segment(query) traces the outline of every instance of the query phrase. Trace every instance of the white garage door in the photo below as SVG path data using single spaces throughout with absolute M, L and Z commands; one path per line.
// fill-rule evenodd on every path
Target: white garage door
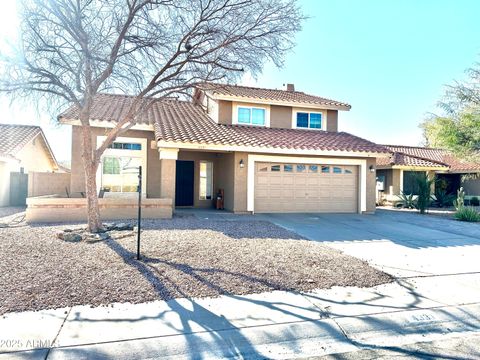
M 350 213 L 358 211 L 358 166 L 310 164 L 264 163 L 256 163 L 255 170 L 255 187 L 254 191 L 255 199 L 255 212 L 335 212 Z

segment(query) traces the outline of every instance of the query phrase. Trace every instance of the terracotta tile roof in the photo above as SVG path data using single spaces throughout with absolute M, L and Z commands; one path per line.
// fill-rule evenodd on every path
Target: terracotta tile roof
M 250 99 L 257 99 L 271 101 L 276 101 L 290 103 L 306 104 L 321 105 L 348 110 L 352 107 L 349 104 L 321 97 L 304 93 L 299 91 L 290 91 L 274 89 L 269 89 L 236 85 L 232 85 L 207 83 L 206 84 L 200 85 L 199 88 L 219 95 L 239 97 Z
M 430 160 L 412 156 L 402 153 L 398 152 L 394 152 L 389 158 L 377 158 L 377 166 L 390 166 L 395 165 L 400 166 L 423 167 L 432 167 L 445 168 L 447 165 L 443 163 L 437 162 Z
M 449 167 L 449 170 L 453 172 L 473 172 L 480 171 L 480 163 L 469 162 L 460 160 L 449 152 L 445 150 L 432 148 L 391 145 L 383 145 L 394 153 L 390 159 L 377 159 L 377 165 L 381 166 L 397 165 L 434 167 L 445 166 Z
M 4 157 L 15 158 L 15 155 L 30 141 L 42 132 L 41 128 L 37 126 L 20 125 L 10 124 L 0 124 L 0 156 Z
M 312 130 L 278 129 L 237 125 L 221 125 L 212 121 L 205 112 L 202 107 L 191 102 L 163 99 L 154 102 L 146 115 L 137 120 L 138 124 L 152 124 L 158 141 L 220 145 L 302 150 L 344 151 L 380 153 L 384 154 L 390 152 L 382 146 L 344 132 L 331 132 Z M 95 99 L 91 117 L 96 120 L 115 121 L 126 111 L 126 105 L 131 98 L 124 96 L 102 94 Z M 59 116 L 60 119 L 78 119 L 78 113 L 75 109 L 71 108 Z

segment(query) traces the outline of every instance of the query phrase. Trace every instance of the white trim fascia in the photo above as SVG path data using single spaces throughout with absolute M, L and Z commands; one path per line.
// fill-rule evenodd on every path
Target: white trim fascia
M 291 128 L 294 129 L 307 130 L 316 131 L 326 131 L 327 129 L 327 111 L 318 110 L 314 111 L 313 112 L 312 109 L 292 108 L 292 113 Z M 320 128 L 308 128 L 310 127 L 304 128 L 302 127 L 298 128 L 297 125 L 297 113 L 300 113 L 307 113 L 309 114 L 309 118 L 308 123 L 310 123 L 310 114 L 313 113 L 320 113 L 321 115 L 321 123 L 322 127 Z
M 147 182 L 147 174 L 148 170 L 147 168 L 148 158 L 147 160 L 148 153 L 147 149 L 148 143 L 148 138 L 119 137 L 118 137 L 113 142 L 120 142 L 141 143 L 142 147 L 141 153 L 142 163 L 142 196 L 146 196 Z M 111 149 L 107 148 L 102 155 L 101 159 L 109 154 L 117 156 L 126 156 L 134 151 L 138 154 L 138 150 L 131 150 Z M 96 175 L 97 189 L 97 194 L 100 190 L 101 186 L 101 178 L 103 170 L 103 161 L 100 161 L 97 171 Z M 106 136 L 100 135 L 96 137 L 96 142 L 97 149 L 106 138 Z
M 91 127 L 110 128 L 114 128 L 118 122 L 114 121 L 97 120 L 93 119 L 89 121 Z M 137 130 L 150 131 L 154 131 L 153 125 L 147 124 L 137 124 L 128 129 L 130 130 Z M 76 119 L 60 118 L 59 122 L 62 124 L 69 125 L 80 126 L 82 125 L 80 121 Z
M 232 103 L 232 124 L 235 125 L 255 126 L 256 127 L 270 127 L 270 107 L 269 105 L 263 106 L 257 106 L 245 105 L 234 103 Z M 261 109 L 265 111 L 265 124 L 263 125 L 254 124 L 250 123 L 250 124 L 239 123 L 238 120 L 238 109 L 240 108 Z
M 317 104 L 298 102 L 289 102 L 274 100 L 268 100 L 256 98 L 247 98 L 216 94 L 212 94 L 212 98 L 220 100 L 225 100 L 230 101 L 252 103 L 267 104 L 285 106 L 297 107 L 301 107 L 315 109 L 320 109 L 339 110 L 348 111 L 352 108 L 350 107 L 339 105 Z
M 360 157 L 358 158 L 372 157 L 376 158 L 383 157 L 389 157 L 390 153 L 360 152 L 345 151 L 323 150 L 292 149 L 265 147 L 242 146 L 234 145 L 210 144 L 182 142 L 172 142 L 159 140 L 157 143 L 157 147 L 162 148 L 175 148 L 189 150 L 206 150 L 228 152 L 238 152 L 261 153 L 275 154 L 296 155 L 328 156 L 349 157 Z
M 359 213 L 366 211 L 366 200 L 367 168 L 367 161 L 364 159 L 344 159 L 306 158 L 282 156 L 256 155 L 248 154 L 247 179 L 247 211 L 254 212 L 254 197 L 255 175 L 255 162 L 295 163 L 316 164 L 318 163 L 330 165 L 352 165 L 359 166 Z

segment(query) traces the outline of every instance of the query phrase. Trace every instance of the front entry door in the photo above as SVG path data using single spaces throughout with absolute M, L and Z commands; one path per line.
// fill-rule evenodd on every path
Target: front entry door
M 176 172 L 175 195 L 175 206 L 194 206 L 194 161 L 188 161 L 176 160 Z

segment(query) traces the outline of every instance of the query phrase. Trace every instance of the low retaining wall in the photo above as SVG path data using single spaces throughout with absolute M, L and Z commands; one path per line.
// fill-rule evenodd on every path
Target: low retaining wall
M 51 195 L 68 196 L 68 192 L 70 192 L 70 173 L 59 173 L 37 172 L 28 172 L 28 197 L 35 197 L 47 195 Z
M 39 197 L 27 198 L 26 218 L 27 222 L 59 222 L 86 221 L 87 217 L 87 200 L 84 198 L 63 198 L 47 196 Z M 99 201 L 100 212 L 102 220 L 109 220 L 132 219 L 137 217 L 138 208 L 137 203 L 137 199 L 113 198 L 101 198 Z M 172 218 L 172 199 L 142 199 L 142 218 L 147 219 L 168 219 Z

